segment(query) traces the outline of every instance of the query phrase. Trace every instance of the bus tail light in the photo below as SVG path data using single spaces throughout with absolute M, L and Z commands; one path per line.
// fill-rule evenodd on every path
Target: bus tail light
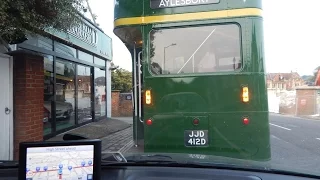
M 250 122 L 248 118 L 243 118 L 243 123 L 244 125 L 248 125 L 249 123 Z
M 145 96 L 146 100 L 145 98 L 146 102 L 146 104 L 150 105 L 152 101 L 151 92 L 151 90 L 146 90 Z
M 199 119 L 194 119 L 193 122 L 194 125 L 198 125 L 199 123 Z
M 146 122 L 146 123 L 148 126 L 152 125 L 152 120 L 150 119 L 149 118 Z
M 248 87 L 243 87 L 242 90 L 242 101 L 245 102 L 249 102 L 249 91 Z

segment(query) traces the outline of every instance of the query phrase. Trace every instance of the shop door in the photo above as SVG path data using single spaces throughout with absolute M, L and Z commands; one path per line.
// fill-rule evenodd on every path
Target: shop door
M 0 160 L 12 160 L 13 158 L 13 149 L 12 151 L 13 143 L 13 138 L 12 105 L 12 60 L 9 56 L 2 54 L 0 54 L 0 80 L 1 84 L 0 97 L 0 125 L 1 123 L 0 130 L 0 140 L 1 144 L 0 149 Z

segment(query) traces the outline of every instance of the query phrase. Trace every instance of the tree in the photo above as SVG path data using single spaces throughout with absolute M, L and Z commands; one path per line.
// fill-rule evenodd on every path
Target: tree
M 26 34 L 35 34 L 46 35 L 45 30 L 51 28 L 60 31 L 66 31 L 80 22 L 81 17 L 79 13 L 84 8 L 82 4 L 82 0 L 1 0 L 0 7 L 0 38 L 10 44 L 19 43 L 26 39 Z
M 115 69 L 117 70 L 112 71 L 111 78 L 111 84 L 112 90 L 120 90 L 120 92 L 131 92 L 132 88 L 132 74 L 131 72 L 121 68 L 119 69 Z

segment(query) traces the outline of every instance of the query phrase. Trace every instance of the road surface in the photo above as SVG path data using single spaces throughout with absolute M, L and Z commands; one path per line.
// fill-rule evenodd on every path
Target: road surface
M 300 169 L 310 169 L 311 171 L 315 171 L 320 172 L 320 120 L 315 120 L 303 118 L 293 117 L 276 114 L 270 114 L 269 118 L 270 124 L 271 147 L 272 159 L 272 163 L 276 163 L 288 167 L 294 167 Z
M 270 164 L 274 164 L 286 167 L 289 169 L 294 168 L 298 170 L 306 170 L 310 169 L 311 172 L 320 172 L 320 120 L 315 120 L 311 119 L 288 116 L 270 113 L 269 117 L 270 127 L 271 155 L 271 159 Z M 138 148 L 132 147 L 127 153 L 143 152 L 143 147 Z

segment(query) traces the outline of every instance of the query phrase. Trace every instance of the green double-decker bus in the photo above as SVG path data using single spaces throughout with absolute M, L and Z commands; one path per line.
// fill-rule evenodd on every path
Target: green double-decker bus
M 114 32 L 123 42 L 131 52 L 133 61 L 134 139 L 137 146 L 143 147 L 143 152 L 163 152 L 213 155 L 263 161 L 270 159 L 270 141 L 264 55 L 262 4 L 261 0 L 116 0 L 115 5 L 115 11 Z

